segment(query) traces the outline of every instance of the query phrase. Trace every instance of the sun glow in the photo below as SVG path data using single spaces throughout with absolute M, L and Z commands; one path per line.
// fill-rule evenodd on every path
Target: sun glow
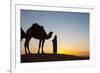
M 88 56 L 89 56 L 89 51 L 87 50 L 88 51 L 80 50 L 81 51 L 72 49 L 66 49 L 58 48 L 57 53 L 58 54 L 64 54 L 68 55 L 81 56 L 85 56 L 83 57 Z M 31 48 L 30 49 L 31 53 L 33 54 L 37 54 L 38 50 L 39 49 L 33 48 L 35 49 Z M 53 54 L 53 49 L 49 49 L 51 48 L 47 49 L 44 49 L 44 52 L 47 53 Z M 25 54 L 25 49 L 23 48 L 21 48 L 21 54 Z
M 89 51 L 87 50 L 79 50 L 75 49 L 77 50 L 73 49 L 63 49 L 59 48 L 58 50 L 58 54 L 65 54 L 69 55 L 82 56 L 89 56 Z

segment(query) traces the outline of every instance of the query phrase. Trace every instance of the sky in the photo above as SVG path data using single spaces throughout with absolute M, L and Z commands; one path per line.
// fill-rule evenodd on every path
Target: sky
M 59 12 L 53 11 L 47 11 L 31 10 L 21 10 L 20 14 L 21 16 L 21 26 L 26 33 L 26 31 L 27 29 L 32 26 L 33 23 L 38 23 L 38 24 L 43 26 L 47 34 L 51 31 L 53 31 L 53 33 L 52 37 L 48 40 L 47 39 L 44 45 L 44 52 L 47 53 L 52 53 L 53 50 L 52 41 L 55 35 L 57 35 L 57 44 L 58 48 L 57 53 L 60 54 L 67 54 L 79 56 L 89 56 L 89 48 L 90 50 L 89 45 L 89 13 L 71 12 L 63 12 L 57 11 Z M 30 40 L 29 47 L 31 52 L 33 53 L 37 53 L 39 42 L 39 40 L 33 38 Z M 21 43 L 21 54 L 25 54 L 24 45 L 23 47 L 25 40 L 25 38 Z

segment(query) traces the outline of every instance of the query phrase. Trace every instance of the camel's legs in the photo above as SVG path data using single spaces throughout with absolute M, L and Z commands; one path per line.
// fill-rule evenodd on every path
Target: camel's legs
M 39 40 L 39 44 L 38 53 L 39 55 L 40 52 L 41 40 Z
M 30 50 L 29 49 L 29 43 L 28 46 L 27 46 L 29 54 L 31 54 Z
M 43 40 L 42 43 L 42 53 L 44 53 L 43 49 L 45 40 Z
M 25 49 L 25 53 L 27 54 L 27 45 L 26 47 L 27 43 L 26 40 L 24 45 Z
M 25 45 L 24 45 L 25 46 L 25 53 L 27 54 L 27 49 L 28 49 L 29 54 L 31 54 L 29 49 L 29 41 L 30 41 L 30 38 L 27 38 L 25 42 Z M 26 49 L 26 48 L 28 48 Z
M 30 55 L 31 53 L 29 49 L 29 43 L 30 39 L 28 39 L 27 42 L 27 48 Z

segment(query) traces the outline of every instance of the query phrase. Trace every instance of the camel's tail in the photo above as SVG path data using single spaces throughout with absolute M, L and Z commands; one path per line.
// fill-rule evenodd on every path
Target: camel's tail
M 23 38 L 26 38 L 26 34 L 22 28 L 21 26 L 21 42 Z

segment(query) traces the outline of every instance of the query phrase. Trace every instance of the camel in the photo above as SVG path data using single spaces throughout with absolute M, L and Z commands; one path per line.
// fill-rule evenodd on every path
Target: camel
M 26 40 L 24 45 L 25 47 L 25 52 L 27 55 L 27 48 L 30 55 L 31 53 L 29 49 L 29 42 L 31 39 L 32 38 L 38 39 L 39 41 L 38 54 L 40 53 L 40 49 L 42 46 L 41 52 L 42 50 L 42 54 L 44 54 L 43 48 L 45 40 L 47 40 L 51 38 L 53 33 L 54 32 L 49 32 L 49 34 L 46 33 L 42 25 L 41 27 L 39 24 L 36 23 L 32 24 L 32 25 L 26 32 Z

